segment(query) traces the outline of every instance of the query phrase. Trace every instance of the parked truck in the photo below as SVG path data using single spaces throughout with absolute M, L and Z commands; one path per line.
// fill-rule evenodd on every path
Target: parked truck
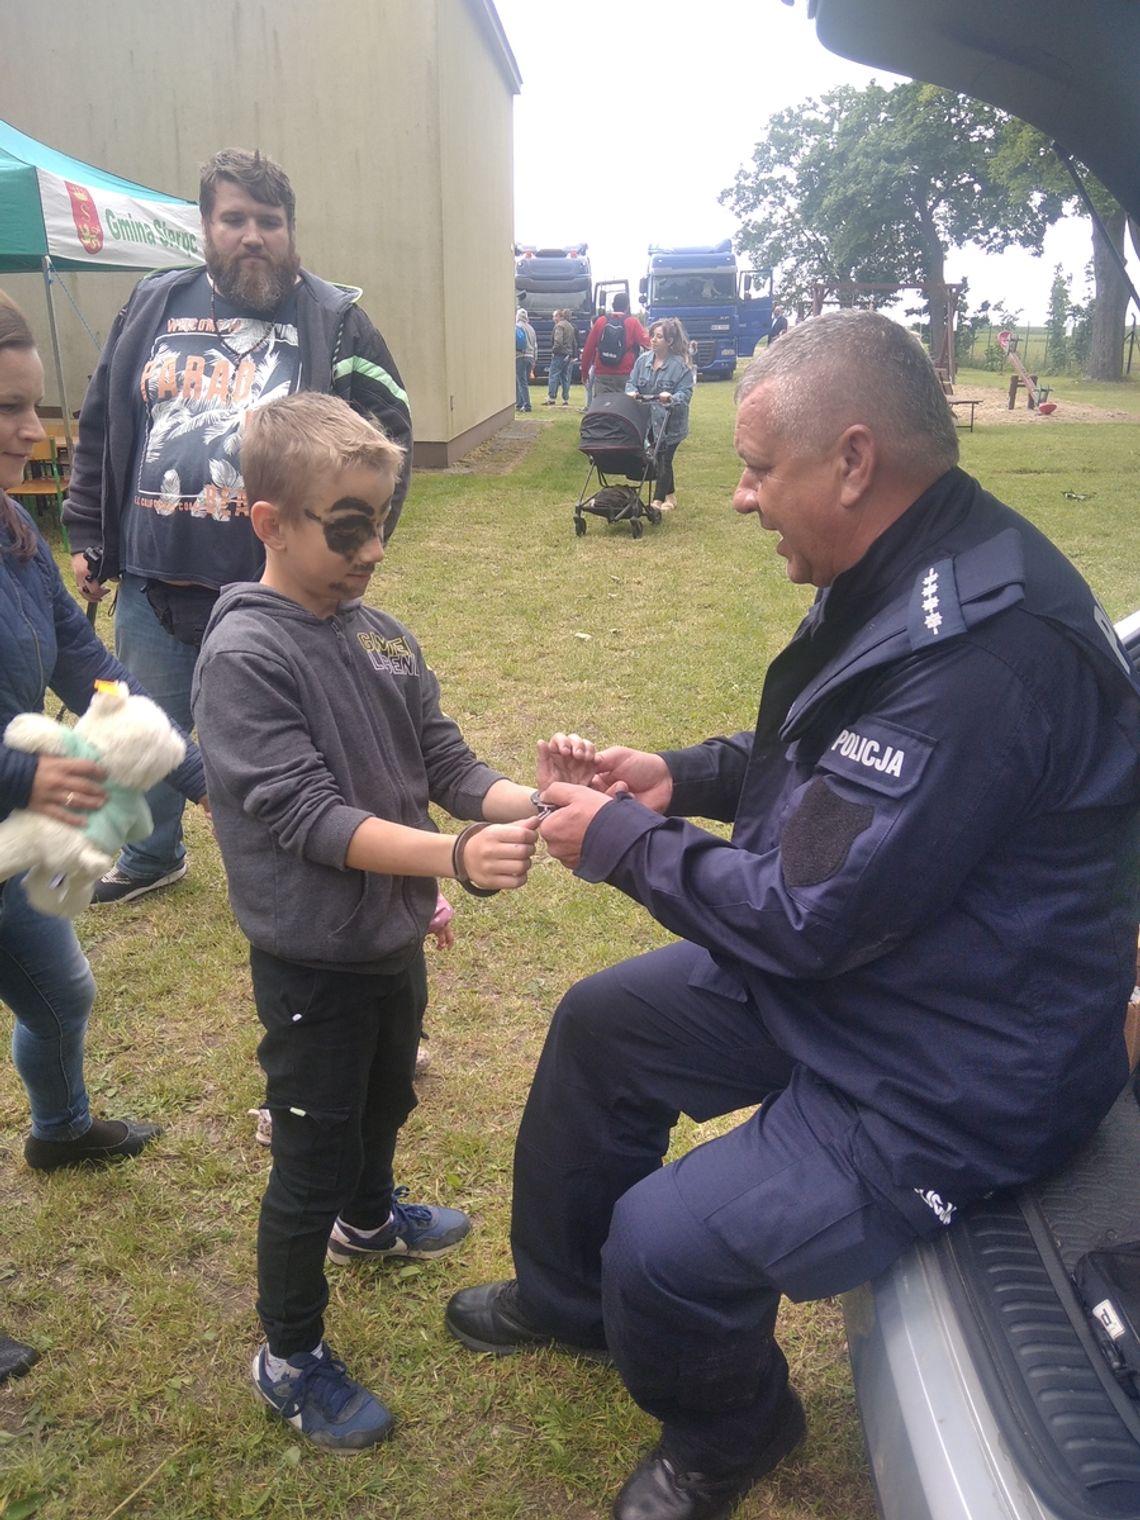
M 584 343 L 596 314 L 602 311 L 614 291 L 621 289 L 628 295 L 628 281 L 593 282 L 587 242 L 559 247 L 541 247 L 516 243 L 516 304 L 526 309 L 537 338 L 536 379 L 545 380 L 549 371 L 554 310 L 566 309 L 577 334 L 579 350 Z M 580 378 L 575 366 L 574 379 Z
M 669 248 L 650 245 L 647 274 L 638 285 L 648 324 L 667 316 L 679 318 L 696 346 L 698 374 L 712 378 L 730 378 L 739 358 L 751 357 L 758 342 L 768 335 L 772 319 L 772 271 L 740 271 L 729 239 L 716 244 Z

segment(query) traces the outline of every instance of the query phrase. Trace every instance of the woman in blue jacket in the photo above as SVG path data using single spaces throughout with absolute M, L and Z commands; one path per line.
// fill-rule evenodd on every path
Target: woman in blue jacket
M 694 387 L 694 374 L 689 361 L 689 342 L 681 321 L 665 317 L 650 328 L 651 348 L 638 356 L 626 386 L 626 393 L 652 402 L 652 436 L 655 442 L 660 436 L 660 448 L 657 455 L 655 498 L 652 504 L 662 512 L 676 508 L 673 460 L 676 449 L 689 432 L 689 407 Z
M 45 435 L 36 411 L 43 395 L 43 368 L 22 312 L 0 291 L 0 733 L 19 711 L 42 711 L 46 689 L 50 686 L 74 713 L 86 710 L 96 679 L 126 681 L 136 692 L 142 689 L 106 649 L 62 581 L 49 548 L 26 513 L 4 493 L 20 484 L 28 457 Z M 0 998 L 14 1013 L 13 1058 L 31 1104 L 31 1130 L 24 1153 L 30 1167 L 46 1170 L 137 1155 L 160 1130 L 157 1125 L 92 1117 L 83 1078 L 83 1045 L 96 986 L 70 921 L 41 914 L 28 904 L 20 879 L 0 884 Z M 90 761 L 24 753 L 0 744 L 0 819 L 20 807 L 78 827 L 105 799 L 102 770 Z M 191 800 L 204 802 L 206 790 L 200 755 L 191 743 L 184 762 L 170 779 Z

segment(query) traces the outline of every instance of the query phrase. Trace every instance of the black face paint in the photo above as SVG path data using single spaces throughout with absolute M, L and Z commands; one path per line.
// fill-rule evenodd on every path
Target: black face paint
M 353 559 L 363 546 L 379 533 L 387 516 L 387 508 L 378 514 L 371 505 L 362 499 L 350 496 L 336 500 L 323 518 L 305 508 L 305 515 L 321 525 L 327 546 L 331 552 L 347 559 Z

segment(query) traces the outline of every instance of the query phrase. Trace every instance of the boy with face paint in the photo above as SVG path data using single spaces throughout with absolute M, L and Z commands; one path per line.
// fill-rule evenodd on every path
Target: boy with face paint
M 253 527 L 267 554 L 261 582 L 228 585 L 211 616 L 195 678 L 193 705 L 234 912 L 249 941 L 254 1000 L 265 1031 L 259 1050 L 272 1120 L 272 1168 L 262 1205 L 258 1237 L 258 1310 L 267 1339 L 253 1362 L 257 1394 L 301 1433 L 327 1449 L 361 1449 L 385 1438 L 394 1424 L 390 1412 L 349 1374 L 324 1340 L 325 1260 L 432 1259 L 457 1247 L 471 1223 L 458 1209 L 407 1205 L 392 1175 L 397 1134 L 416 1102 L 412 1083 L 419 1025 L 427 992 L 422 943 L 436 907 L 438 877 L 452 877 L 480 896 L 524 885 L 534 851 L 539 809 L 534 794 L 478 760 L 440 705 L 438 683 L 410 631 L 361 599 L 385 551 L 381 537 L 404 451 L 339 400 L 308 391 L 249 412 L 240 453 Z M 540 748 L 538 786 L 593 774 L 593 747 L 562 735 Z M 457 835 L 438 833 L 427 804 L 478 822 Z

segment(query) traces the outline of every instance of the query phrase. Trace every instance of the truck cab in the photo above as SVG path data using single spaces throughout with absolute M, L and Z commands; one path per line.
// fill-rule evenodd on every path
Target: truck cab
M 668 248 L 649 246 L 647 273 L 638 286 L 649 324 L 664 317 L 680 318 L 691 340 L 695 340 L 698 374 L 711 378 L 729 378 L 734 372 L 738 357 L 749 357 L 771 326 L 771 271 L 739 273 L 730 239 L 716 244 Z
M 516 305 L 526 309 L 537 339 L 536 379 L 543 380 L 549 375 L 554 311 L 567 308 L 582 346 L 594 316 L 594 291 L 587 243 L 558 247 L 542 247 L 520 244 L 515 246 L 516 270 Z

